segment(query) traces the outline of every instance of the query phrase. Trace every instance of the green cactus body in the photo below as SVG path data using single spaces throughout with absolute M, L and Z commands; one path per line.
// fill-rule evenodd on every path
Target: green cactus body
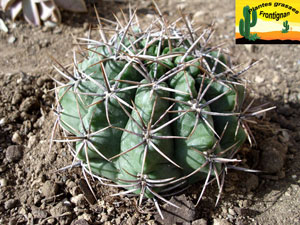
M 257 14 L 256 10 L 253 10 L 252 13 L 252 19 L 250 22 L 250 11 L 249 13 L 250 8 L 249 6 L 245 6 L 243 9 L 243 11 L 244 19 L 241 19 L 239 25 L 239 31 L 241 35 L 245 37 L 245 38 L 249 40 L 250 36 L 250 27 L 254 27 L 256 25 L 257 21 Z
M 168 97 L 169 93 L 165 91 L 152 92 L 150 87 L 142 87 L 137 89 L 137 92 L 135 98 L 135 103 L 137 111 L 133 110 L 131 116 L 137 123 L 148 125 L 151 119 L 152 112 L 154 103 L 156 105 L 155 110 L 153 114 L 152 123 L 154 123 L 168 107 L 168 102 L 159 98 L 160 97 Z M 155 170 L 156 164 L 166 163 L 166 159 L 162 157 L 155 149 L 152 145 L 145 143 L 135 149 L 120 157 L 119 161 L 121 166 L 123 164 L 123 160 L 129 161 L 134 160 L 135 162 L 132 166 L 132 170 L 128 172 L 133 172 L 135 175 L 142 172 L 142 163 L 145 151 L 145 147 L 149 148 L 148 149 L 147 156 L 144 166 L 143 172 L 146 174 Z M 124 131 L 121 141 L 121 152 L 124 152 L 143 142 L 144 136 L 141 137 Z M 173 153 L 173 143 L 166 139 L 152 139 L 151 137 L 151 142 L 166 155 L 169 157 L 171 157 Z M 126 126 L 126 130 L 132 131 L 139 134 L 143 134 L 144 131 L 130 118 Z M 171 131 L 169 126 L 165 127 L 165 128 L 154 134 L 154 136 L 166 136 L 171 135 Z M 168 120 L 168 115 L 158 125 Z M 141 83 L 147 83 L 144 79 Z M 143 122 L 139 121 L 142 117 Z M 140 119 L 139 114 L 141 117 Z
M 157 37 L 159 32 L 142 32 L 142 29 L 122 30 L 110 39 L 102 42 L 89 42 L 85 58 L 76 64 L 73 75 L 60 73 L 70 81 L 60 87 L 57 93 L 57 109 L 60 125 L 65 132 L 61 141 L 70 142 L 70 151 L 86 172 L 99 178 L 106 185 L 112 185 L 107 179 L 126 189 L 126 193 L 138 194 L 142 197 L 157 198 L 159 194 L 177 187 L 184 187 L 223 172 L 225 163 L 234 151 L 241 147 L 247 137 L 240 122 L 243 118 L 241 113 L 245 89 L 239 82 L 238 77 L 233 74 L 221 50 L 211 47 L 203 47 L 201 43 L 192 43 L 194 38 L 188 38 L 190 34 L 180 34 L 187 29 L 179 30 L 168 27 L 168 32 L 174 35 L 169 38 Z M 245 20 L 240 23 L 245 28 L 240 28 L 246 37 L 250 32 L 250 27 L 256 24 L 256 12 L 252 12 L 252 23 L 246 6 L 244 12 Z M 231 147 L 230 151 L 223 153 L 223 151 Z
M 288 21 L 284 21 L 283 24 L 283 26 L 286 28 L 282 29 L 282 33 L 288 33 L 289 29 Z
M 197 121 L 195 112 L 188 112 L 180 118 L 174 122 L 173 127 L 173 131 L 175 135 L 187 138 L 185 139 L 175 139 L 175 154 L 176 160 L 180 163 L 178 164 L 184 168 L 183 172 L 185 176 L 193 171 L 201 167 L 206 161 L 205 157 L 197 152 L 198 151 L 204 152 L 212 148 L 216 141 L 214 134 L 200 117 Z M 195 81 L 189 73 L 185 72 L 180 72 L 170 80 L 170 87 L 182 91 L 191 91 L 191 94 L 175 94 L 174 96 L 176 100 L 184 101 L 188 101 L 192 102 L 197 94 L 195 85 Z M 200 172 L 188 179 L 191 183 L 205 177 L 207 173 L 208 168 L 207 167 L 200 170 L 206 172 Z M 182 111 L 186 111 L 190 107 L 182 103 L 176 103 L 173 110 Z M 212 117 L 205 115 L 205 118 L 212 127 L 214 126 L 213 124 Z M 185 112 L 178 112 L 172 117 L 180 116 Z M 208 106 L 202 110 L 210 111 Z

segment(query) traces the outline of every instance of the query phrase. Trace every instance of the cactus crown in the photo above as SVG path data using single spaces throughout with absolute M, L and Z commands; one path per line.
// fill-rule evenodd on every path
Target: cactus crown
M 223 185 L 225 170 L 230 162 L 236 162 L 234 155 L 248 136 L 251 143 L 251 133 L 246 123 L 250 117 L 267 110 L 262 110 L 256 113 L 249 111 L 250 106 L 242 112 L 245 89 L 239 78 L 249 67 L 239 72 L 230 67 L 220 47 L 208 47 L 213 30 L 208 26 L 199 37 L 188 19 L 183 17 L 173 23 L 168 23 L 157 8 L 158 15 L 145 30 L 140 27 L 135 12 L 131 12 L 129 21 L 125 24 L 117 21 L 114 35 L 109 40 L 99 22 L 101 40 L 78 39 L 89 48 L 82 53 L 84 60 L 78 61 L 74 56 L 74 72 L 70 72 L 62 66 L 56 70 L 68 81 L 64 83 L 57 81 L 59 85 L 56 90 L 56 108 L 57 118 L 52 135 L 53 141 L 56 128 L 61 127 L 64 136 L 56 141 L 69 143 L 70 152 L 82 167 L 83 172 L 99 180 L 101 184 L 126 188 L 121 194 L 136 194 L 140 196 L 140 205 L 144 198 L 151 198 L 155 202 L 159 199 L 173 205 L 163 196 L 203 179 L 205 180 L 203 192 L 212 177 L 217 180 L 221 192 Z M 183 23 L 183 27 L 178 27 L 177 23 Z

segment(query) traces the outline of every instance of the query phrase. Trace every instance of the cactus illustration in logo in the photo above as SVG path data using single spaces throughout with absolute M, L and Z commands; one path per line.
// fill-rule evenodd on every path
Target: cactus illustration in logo
M 288 21 L 284 21 L 283 24 L 283 26 L 286 28 L 282 29 L 282 33 L 288 33 L 289 29 L 289 26 Z
M 254 41 L 260 38 L 256 35 L 258 34 L 251 34 L 250 31 L 250 27 L 254 27 L 256 25 L 257 21 L 257 14 L 256 10 L 253 10 L 252 13 L 252 21 L 250 21 L 250 8 L 249 6 L 245 6 L 243 9 L 243 11 L 244 19 L 241 19 L 239 25 L 239 31 L 241 35 L 245 37 L 245 38 L 249 40 Z

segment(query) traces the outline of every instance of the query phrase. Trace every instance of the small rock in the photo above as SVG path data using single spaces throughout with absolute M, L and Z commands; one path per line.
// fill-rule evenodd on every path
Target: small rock
M 70 179 L 69 178 L 66 182 L 66 186 L 70 189 L 71 189 L 76 186 L 77 186 L 75 182 Z
M 276 74 L 273 78 L 272 81 L 273 84 L 278 84 L 280 81 L 281 80 L 279 75 Z
M 70 211 L 69 207 L 68 207 L 61 202 L 60 202 L 52 208 L 50 210 L 50 214 L 54 217 L 58 217 L 65 213 L 70 212 Z
M 47 214 L 48 215 L 46 211 L 38 208 L 39 207 L 34 206 L 33 205 L 31 209 L 32 211 L 33 217 L 39 219 L 43 219 L 47 218 Z
M 1 178 L 0 181 L 0 187 L 4 187 L 7 186 L 7 180 L 5 178 Z
M 248 179 L 246 181 L 245 185 L 248 192 L 251 191 L 255 190 L 258 186 L 259 185 L 259 181 L 258 176 L 257 176 L 254 174 L 248 173 L 250 174 L 247 174 Z
M 19 161 L 22 157 L 23 153 L 23 147 L 19 145 L 12 145 L 8 147 L 6 151 L 6 159 L 10 162 L 15 162 Z
M 23 141 L 18 131 L 17 131 L 13 134 L 12 138 L 12 142 L 13 142 L 17 144 L 21 145 Z
M 214 219 L 213 221 L 213 225 L 231 225 L 231 223 L 224 219 Z
M 262 152 L 260 160 L 260 167 L 262 171 L 270 173 L 275 173 L 279 172 L 282 168 L 283 167 L 286 156 L 287 151 L 288 149 L 287 145 L 281 144 L 283 143 L 278 142 L 276 137 L 272 137 L 267 139 L 261 144 L 261 148 Z
M 53 34 L 60 34 L 62 32 L 62 28 L 61 28 L 57 26 L 58 27 L 55 27 L 54 31 L 53 29 Z
M 256 76 L 255 78 L 255 82 L 259 84 L 263 83 L 264 82 L 264 78 L 260 76 Z
M 248 211 L 247 209 L 238 207 L 235 207 L 234 210 L 238 215 L 242 216 L 246 216 Z
M 84 219 L 79 219 L 77 220 L 73 220 L 71 224 L 72 225 L 89 225 L 89 223 Z
M 168 204 L 165 205 L 161 210 L 164 217 L 163 221 L 159 215 L 155 215 L 155 219 L 163 224 L 174 224 L 181 223 L 182 225 L 189 224 L 194 220 L 196 215 L 195 212 L 195 207 L 193 203 L 187 199 L 185 195 L 179 195 L 181 196 L 172 197 L 170 201 L 171 202 L 178 206 L 180 208 L 176 208 Z
M 203 219 L 199 219 L 192 222 L 192 225 L 207 225 L 207 221 L 206 220 L 202 218 Z
M 50 80 L 51 79 L 47 76 L 42 76 L 38 78 L 36 82 L 39 87 L 42 87 L 46 81 Z
M 6 124 L 7 120 L 4 116 L 3 118 L 0 119 L 0 126 L 2 126 Z
M 244 47 L 245 47 L 247 51 L 251 53 L 252 52 L 254 52 L 254 46 L 251 44 L 245 44 Z
M 92 221 L 92 215 L 90 214 L 84 213 L 78 217 L 78 219 L 82 219 L 86 221 Z
M 28 112 L 32 110 L 38 109 L 39 107 L 39 102 L 36 97 L 32 96 L 27 98 L 21 103 L 20 108 L 19 110 L 24 112 Z
M 233 209 L 229 208 L 228 211 L 229 214 L 233 216 L 237 215 L 236 214 L 236 213 Z
M 285 171 L 282 171 L 282 170 L 278 172 L 277 175 L 279 179 L 281 179 L 285 178 Z
M 23 97 L 23 95 L 19 92 L 15 92 L 14 96 L 13 94 L 12 102 L 10 102 L 14 105 L 18 104 L 22 101 Z
M 282 137 L 281 135 L 282 139 L 282 141 L 281 139 L 282 143 L 288 143 L 290 140 L 291 139 L 290 136 L 289 132 L 286 130 L 282 130 L 281 134 L 282 132 Z
M 85 198 L 83 194 L 80 194 L 71 198 L 71 202 L 75 204 L 77 206 L 82 206 L 86 204 L 86 202 Z
M 15 38 L 12 34 L 10 37 L 9 35 L 9 39 L 8 37 L 7 41 L 9 44 L 13 44 L 16 40 L 16 36 Z
M 17 225 L 18 223 L 18 218 L 12 218 L 9 220 L 9 224 L 7 225 Z
M 289 104 L 285 105 L 282 107 L 278 107 L 277 110 L 278 113 L 283 115 L 286 116 L 290 116 L 293 112 L 289 105 L 287 105 Z
M 4 208 L 7 209 L 11 209 L 16 207 L 18 203 L 18 200 L 14 199 L 11 199 L 7 200 L 4 204 Z
M 136 216 L 135 215 L 127 219 L 126 224 L 137 224 L 138 222 L 138 220 Z
M 84 22 L 83 25 L 83 30 L 86 31 L 89 29 L 90 25 L 88 22 Z
M 106 213 L 102 212 L 101 214 L 101 218 L 100 222 L 102 223 L 108 221 L 108 215 Z
M 41 191 L 42 193 L 46 198 L 54 196 L 58 193 L 58 190 L 59 188 L 57 184 L 49 180 L 45 182 L 41 188 Z
M 47 224 L 51 224 L 49 225 L 55 224 L 56 220 L 54 218 L 50 218 L 47 220 Z
M 7 168 L 7 166 L 5 165 L 0 165 L 0 173 L 5 171 Z
M 202 17 L 206 14 L 205 10 L 198 10 L 193 16 L 193 20 L 198 21 L 202 20 L 199 18 L 204 18 Z
M 34 135 L 29 137 L 27 146 L 30 150 L 38 141 L 37 137 Z
M 5 31 L 3 32 L 8 33 L 8 29 L 6 25 L 2 19 L 0 17 L 0 30 Z

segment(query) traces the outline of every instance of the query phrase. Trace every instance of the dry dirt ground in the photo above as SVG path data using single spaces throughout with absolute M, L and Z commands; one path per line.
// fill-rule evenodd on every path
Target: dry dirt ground
M 152 204 L 147 202 L 142 211 L 136 209 L 136 198 L 118 197 L 110 197 L 116 190 L 101 187 L 96 181 L 91 183 L 99 200 L 94 203 L 80 170 L 76 169 L 61 171 L 56 170 L 70 164 L 72 160 L 64 145 L 55 144 L 49 153 L 49 140 L 52 127 L 55 118 L 51 109 L 54 99 L 52 89 L 54 84 L 48 76 L 57 76 L 52 66 L 51 55 L 64 65 L 72 64 L 72 51 L 77 49 L 73 36 L 82 37 L 87 35 L 89 24 L 95 26 L 96 22 L 92 7 L 89 6 L 90 13 L 82 15 L 75 15 L 64 11 L 62 24 L 54 28 L 42 28 L 29 26 L 22 19 L 12 23 L 2 12 L 0 15 L 10 29 L 8 33 L 0 32 L 0 224 L 145 224 L 290 224 L 300 224 L 300 103 L 300 58 L 299 54 L 300 46 L 284 45 L 238 46 L 234 44 L 234 1 L 228 0 L 221 1 L 183 0 L 159 0 L 158 4 L 170 21 L 179 16 L 177 7 L 181 7 L 185 13 L 199 25 L 206 26 L 214 21 L 216 31 L 211 45 L 226 42 L 225 46 L 230 52 L 231 60 L 234 65 L 242 64 L 247 67 L 252 61 L 264 58 L 260 63 L 243 75 L 243 79 L 249 80 L 250 95 L 258 103 L 267 103 L 278 107 L 258 119 L 258 123 L 253 126 L 253 132 L 256 137 L 257 145 L 251 149 L 247 143 L 237 156 L 243 160 L 240 166 L 256 169 L 261 169 L 268 172 L 253 174 L 229 170 L 225 183 L 225 189 L 219 204 L 214 206 L 217 193 L 215 184 L 210 185 L 201 203 L 194 207 L 201 184 L 196 185 L 170 200 L 182 206 L 181 211 L 167 206 L 164 211 L 164 222 L 156 215 Z M 128 9 L 127 4 L 104 1 L 94 1 L 102 17 L 113 19 L 111 12 L 119 13 L 119 8 Z M 150 1 L 141 1 L 132 5 L 139 7 L 138 14 L 144 22 L 149 21 L 154 17 Z

